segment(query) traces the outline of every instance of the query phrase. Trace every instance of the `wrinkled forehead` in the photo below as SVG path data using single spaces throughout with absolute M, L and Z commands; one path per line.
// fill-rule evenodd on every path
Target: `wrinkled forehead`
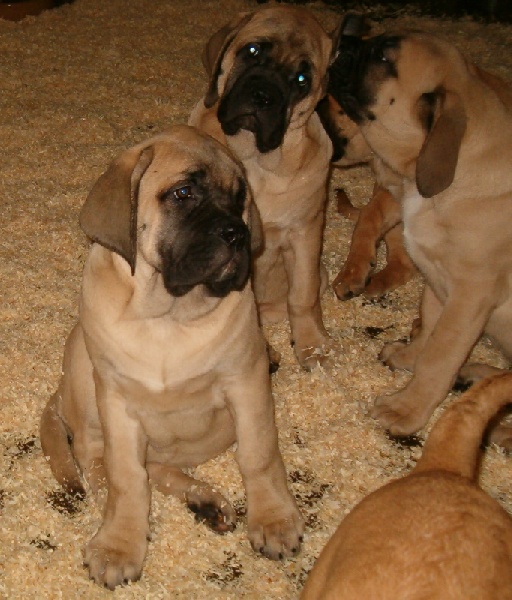
M 154 175 L 151 179 L 156 187 L 167 187 L 184 181 L 192 175 L 200 173 L 202 178 L 216 186 L 227 189 L 244 179 L 243 169 L 240 165 L 222 145 L 208 136 L 185 130 L 171 136 L 164 136 L 155 139 L 153 147 L 153 159 L 147 173 Z
M 315 17 L 306 10 L 287 10 L 283 8 L 277 7 L 276 8 L 255 12 L 249 21 L 233 40 L 232 48 L 235 53 L 248 43 L 255 42 L 269 42 L 272 46 L 272 53 L 275 58 L 291 64 L 306 60 L 312 60 L 321 68 L 327 68 L 332 43 L 330 38 Z
M 408 83 L 424 88 L 435 86 L 445 78 L 447 66 L 449 62 L 448 55 L 453 54 L 454 50 L 445 41 L 425 32 L 406 30 L 392 33 L 381 36 L 381 40 L 377 42 L 384 57 L 393 65 L 397 78 L 403 83 Z

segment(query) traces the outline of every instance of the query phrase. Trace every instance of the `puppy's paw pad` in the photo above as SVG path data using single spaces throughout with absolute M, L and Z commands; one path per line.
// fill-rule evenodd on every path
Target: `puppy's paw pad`
M 389 396 L 385 396 L 377 398 L 374 406 L 370 412 L 370 416 L 375 419 L 393 436 L 409 436 L 413 434 L 423 427 L 428 419 L 429 415 L 425 415 L 410 408 L 406 402 L 402 402 L 396 394 Z
M 336 296 L 339 300 L 344 301 L 349 300 L 361 294 L 364 290 L 367 280 L 368 279 L 364 276 L 354 281 L 354 278 L 348 279 L 342 277 L 334 282 L 332 286 Z
M 84 567 L 88 568 L 89 572 L 89 577 L 97 584 L 111 590 L 120 585 L 124 585 L 130 581 L 136 581 L 140 578 L 142 571 L 142 560 L 133 557 L 127 552 L 118 551 L 111 548 L 104 548 L 90 545 L 86 551 L 84 562 Z
M 397 341 L 385 345 L 382 349 L 379 355 L 379 360 L 389 367 L 394 369 L 394 362 L 397 357 L 404 351 L 406 347 L 406 343 L 401 341 Z
M 188 502 L 187 505 L 190 510 L 195 514 L 196 521 L 203 523 L 215 532 L 219 534 L 224 534 L 233 531 L 236 527 L 236 517 L 233 516 L 232 509 L 227 511 L 220 506 L 213 502 Z
M 298 361 L 302 368 L 308 372 L 318 368 L 329 371 L 332 366 L 335 349 L 334 342 L 329 341 L 319 346 L 307 346 L 299 349 L 295 344 L 295 350 Z
M 258 526 L 250 525 L 249 532 L 249 538 L 254 551 L 259 553 L 268 558 L 274 560 L 280 560 L 296 556 L 300 551 L 304 530 L 304 523 L 302 518 L 298 512 L 290 516 L 273 522 Z

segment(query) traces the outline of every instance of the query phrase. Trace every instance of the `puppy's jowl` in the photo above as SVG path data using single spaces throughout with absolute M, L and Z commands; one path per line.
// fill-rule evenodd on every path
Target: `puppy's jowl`
M 512 218 L 512 87 L 493 75 L 472 64 L 449 42 L 427 33 L 407 31 L 398 31 L 362 41 L 354 37 L 343 42 L 346 52 L 349 45 L 351 59 L 334 64 L 330 73 L 330 91 L 348 114 L 358 125 L 365 140 L 378 160 L 379 168 L 397 178 L 402 190 L 401 196 L 405 243 L 410 256 L 425 278 L 425 286 L 421 305 L 421 325 L 409 344 L 398 342 L 386 346 L 380 356 L 392 369 L 407 369 L 414 373 L 404 390 L 377 399 L 372 414 L 394 434 L 409 434 L 424 426 L 435 408 L 445 397 L 480 336 L 486 333 L 508 356 L 512 358 L 512 230 L 509 225 Z M 464 377 L 474 378 L 490 370 L 464 366 Z
M 263 324 L 288 318 L 297 359 L 306 370 L 325 362 L 331 346 L 322 318 L 320 296 L 328 278 L 320 263 L 330 158 L 333 147 L 314 108 L 325 93 L 327 68 L 331 59 L 332 40 L 310 12 L 302 8 L 287 6 L 267 6 L 253 13 L 243 13 L 213 35 L 205 49 L 203 60 L 210 79 L 205 97 L 198 102 L 189 121 L 226 144 L 244 164 L 255 202 L 259 210 L 262 226 L 262 241 L 254 262 L 254 292 Z
M 149 537 L 150 481 L 163 493 L 177 496 L 221 533 L 234 529 L 235 511 L 226 499 L 209 486 L 185 474 L 183 470 L 209 460 L 237 442 L 236 456 L 246 490 L 248 536 L 254 549 L 273 559 L 294 555 L 299 549 L 304 523 L 287 487 L 285 470 L 278 447 L 265 343 L 259 328 L 257 313 L 249 278 L 250 264 L 250 195 L 241 167 L 218 142 L 187 126 L 177 126 L 167 133 L 153 138 L 121 154 L 95 184 L 82 210 L 80 224 L 93 243 L 84 268 L 79 318 L 66 343 L 61 384 L 44 411 L 41 424 L 41 444 L 56 478 L 68 491 L 83 491 L 82 475 L 95 494 L 105 480 L 108 495 L 102 525 L 86 547 L 85 558 L 92 579 L 109 588 L 140 577 Z

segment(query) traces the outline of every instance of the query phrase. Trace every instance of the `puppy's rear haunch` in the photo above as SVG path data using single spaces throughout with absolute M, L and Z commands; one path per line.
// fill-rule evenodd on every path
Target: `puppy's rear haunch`
M 422 457 L 409 475 L 387 485 L 368 496 L 345 518 L 321 554 L 311 573 L 300 600 L 326 599 L 347 600 L 422 600 L 427 598 L 449 600 L 503 600 L 512 598 L 512 518 L 498 503 L 479 488 L 476 482 L 482 436 L 489 422 L 503 406 L 512 401 L 512 373 L 504 373 L 481 381 L 448 407 L 433 428 L 424 448 Z
M 108 494 L 102 526 L 86 547 L 85 560 L 92 580 L 109 588 L 140 577 L 149 539 L 150 480 L 162 493 L 176 495 L 219 534 L 234 529 L 237 514 L 224 496 L 182 472 L 219 454 L 237 441 L 236 456 L 246 490 L 248 536 L 254 549 L 271 558 L 291 557 L 299 550 L 303 528 L 302 518 L 287 488 L 285 470 L 278 447 L 265 341 L 260 330 L 252 290 L 249 283 L 251 199 L 242 168 L 222 145 L 191 127 L 177 125 L 170 132 L 157 136 L 122 153 L 94 185 L 81 213 L 81 227 L 94 242 L 84 268 L 79 320 L 66 342 L 61 383 L 46 407 L 41 422 L 41 443 L 57 481 L 69 492 L 83 492 L 82 476 L 95 494 L 105 482 Z

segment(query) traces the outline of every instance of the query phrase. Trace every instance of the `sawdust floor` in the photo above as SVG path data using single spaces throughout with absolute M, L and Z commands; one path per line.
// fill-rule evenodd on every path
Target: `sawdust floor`
M 82 548 L 101 522 L 99 511 L 90 499 L 75 508 L 64 502 L 42 456 L 37 434 L 40 412 L 58 382 L 64 340 L 77 316 L 77 299 L 87 243 L 77 224 L 78 211 L 91 185 L 118 151 L 176 122 L 183 122 L 206 86 L 200 58 L 204 41 L 234 14 L 258 6 L 250 0 L 108 0 L 80 0 L 15 24 L 0 20 L 0 326 L 0 598 L 108 598 L 113 595 L 91 583 L 82 567 Z M 293 358 L 286 325 L 269 329 L 271 341 L 283 354 L 283 365 L 273 379 L 281 446 L 293 490 L 308 522 L 303 551 L 297 559 L 279 564 L 254 555 L 248 544 L 243 516 L 235 533 L 220 538 L 201 525 L 178 502 L 154 492 L 151 518 L 152 538 L 141 581 L 113 592 L 115 598 L 295 598 L 314 560 L 341 518 L 365 495 L 395 477 L 406 474 L 421 451 L 421 446 L 404 447 L 392 441 L 366 413 L 375 396 L 405 384 L 408 375 L 391 372 L 376 359 L 383 342 L 406 336 L 415 314 L 422 281 L 418 278 L 376 303 L 357 298 L 341 304 L 329 290 L 323 300 L 326 323 L 339 348 L 333 372 L 301 372 Z M 403 16 L 398 20 L 377 25 L 413 25 L 446 34 L 482 65 L 512 80 L 512 26 L 479 24 L 468 20 L 455 22 Z M 512 460 L 492 447 L 486 451 L 482 475 L 483 487 L 512 512 Z M 332 281 L 347 254 L 353 224 L 336 215 L 331 191 L 324 259 Z M 243 513 L 243 489 L 231 451 L 196 470 L 198 475 L 220 487 Z M 356 203 L 364 203 L 371 189 L 371 173 L 364 167 L 333 173 L 332 189 L 342 184 Z M 309 5 L 329 31 L 334 29 L 340 16 L 321 3 Z M 485 340 L 474 350 L 478 356 L 498 366 L 505 363 Z

